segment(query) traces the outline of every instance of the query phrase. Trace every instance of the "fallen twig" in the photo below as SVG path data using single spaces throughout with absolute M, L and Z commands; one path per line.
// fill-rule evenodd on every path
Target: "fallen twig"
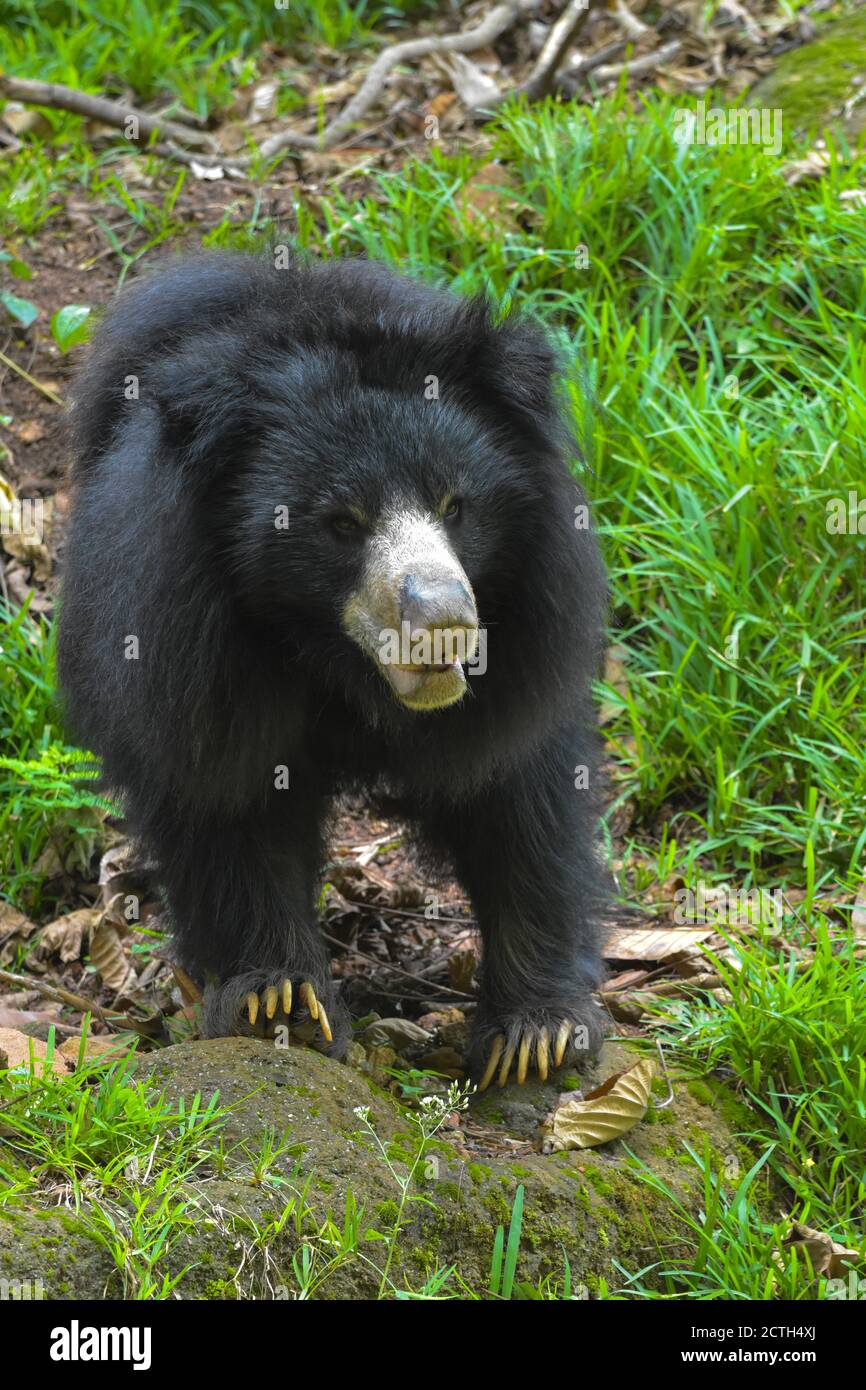
M 617 40 L 605 45 L 594 53 L 572 64 L 559 74 L 558 87 L 567 95 L 572 95 L 584 77 L 626 52 L 628 45 L 625 40 Z
M 593 0 L 571 0 L 552 27 L 536 62 L 528 78 L 516 91 L 531 100 L 539 99 L 549 94 L 552 89 L 558 72 L 572 44 L 586 21 L 592 7 Z
M 383 961 L 369 955 L 352 946 L 345 943 L 323 930 L 321 935 L 330 943 L 338 947 L 341 951 L 351 954 L 375 967 L 378 973 L 384 971 L 403 976 L 417 985 L 423 984 L 425 990 L 419 995 L 393 997 L 405 997 L 422 998 L 431 991 L 466 1000 L 472 1000 L 474 996 L 449 986 L 442 986 L 433 981 L 426 981 L 409 971 L 390 962 Z
M 498 5 L 474 28 L 443 36 L 434 36 L 404 41 L 384 50 L 373 63 L 359 89 L 339 114 L 317 135 L 282 132 L 263 142 L 258 155 L 267 159 L 291 146 L 319 150 L 331 149 L 357 125 L 382 92 L 388 75 L 395 66 L 434 54 L 451 52 L 468 53 L 487 47 L 502 35 L 524 14 L 536 8 L 537 0 L 507 0 Z M 235 163 L 250 163 L 249 157 Z
M 61 1003 L 79 1012 L 91 1014 L 109 1026 L 121 1022 L 128 1026 L 128 1021 L 124 1015 L 104 1011 L 94 1002 L 57 986 L 46 983 L 33 977 L 19 975 L 0 968 L 0 982 L 39 993 L 45 997 Z
M 559 72 L 573 43 L 584 24 L 595 0 L 571 0 L 551 28 L 533 68 L 524 82 L 502 92 L 498 97 L 485 102 L 474 110 L 473 115 L 479 119 L 485 119 L 494 109 L 513 96 L 524 96 L 530 100 L 538 100 L 549 94 L 553 89 Z
M 676 39 L 670 41 L 649 53 L 638 58 L 612 64 L 597 67 L 594 72 L 595 80 L 605 82 L 617 79 L 624 73 L 630 78 L 640 76 L 669 62 L 675 57 L 682 47 L 682 40 Z
M 610 13 L 630 39 L 635 40 L 641 38 L 650 31 L 650 26 L 647 25 L 630 11 L 623 0 L 617 0 L 615 7 Z
M 27 105 L 40 106 L 69 111 L 122 130 L 133 143 L 139 143 L 157 134 L 200 148 L 216 151 L 218 147 L 211 135 L 155 114 L 148 114 L 127 104 L 58 84 L 5 76 L 0 76 L 0 95 Z
M 0 362 L 15 372 L 54 403 L 61 406 L 65 403 L 52 389 L 39 381 L 0 350 Z

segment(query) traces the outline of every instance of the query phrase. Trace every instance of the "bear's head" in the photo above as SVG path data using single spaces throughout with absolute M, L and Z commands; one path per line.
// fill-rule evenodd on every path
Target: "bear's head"
M 571 496 L 556 498 L 544 482 L 543 445 L 522 432 L 513 414 L 467 371 L 465 380 L 432 369 L 421 342 L 414 345 L 414 372 L 384 370 L 371 379 L 371 362 L 334 349 L 294 355 L 258 375 L 259 408 L 230 487 L 229 512 L 234 519 L 228 554 L 250 616 L 300 641 L 314 670 L 337 669 L 341 685 L 354 665 L 346 644 L 379 674 L 382 692 L 411 710 L 435 711 L 460 701 L 486 668 L 486 622 L 496 625 L 504 644 L 503 624 L 520 610 L 520 598 L 544 535 L 553 546 L 560 529 L 550 522 L 550 509 Z M 532 643 L 524 625 L 524 651 Z
M 332 661 L 348 666 L 341 639 L 378 672 L 383 690 L 409 710 L 437 710 L 459 701 L 467 692 L 467 675 L 483 673 L 486 634 L 479 630 L 487 608 L 492 610 L 505 586 L 515 590 L 520 581 L 521 553 L 533 534 L 532 514 L 538 503 L 538 482 L 519 454 L 458 399 L 443 399 L 444 380 L 408 393 L 352 380 L 351 364 L 326 355 L 283 363 L 281 400 L 260 414 L 256 435 L 233 482 L 231 510 L 238 524 L 230 544 L 231 561 L 249 613 L 277 631 L 298 633 L 321 670 L 324 643 Z
M 227 274 L 238 274 L 237 300 L 215 325 L 199 324 L 166 355 L 156 355 L 143 398 L 159 401 L 161 456 L 174 455 L 194 492 L 202 549 L 216 554 L 206 573 L 220 573 L 243 621 L 264 634 L 276 657 L 317 684 L 381 710 L 438 711 L 475 694 L 483 705 L 494 697 L 529 706 L 527 691 L 544 689 L 546 708 L 564 702 L 582 649 L 580 605 L 562 602 L 563 593 L 591 593 L 593 560 L 575 526 L 576 488 L 566 466 L 568 437 L 555 396 L 556 357 L 543 333 L 522 319 L 498 320 L 489 303 L 427 288 L 369 263 L 341 262 L 283 275 L 229 263 Z M 472 680 L 496 664 L 494 681 Z

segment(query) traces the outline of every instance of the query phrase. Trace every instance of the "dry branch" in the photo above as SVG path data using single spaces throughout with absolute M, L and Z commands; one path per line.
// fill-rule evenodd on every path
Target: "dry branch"
M 125 1021 L 123 1015 L 104 1011 L 99 1005 L 83 996 L 71 992 L 59 986 L 53 985 L 31 976 L 24 976 L 0 968 L 0 982 L 22 989 L 39 993 L 44 997 L 54 1000 L 77 1012 L 92 1015 L 109 1026 L 114 1023 L 121 1023 Z
M 650 31 L 650 27 L 631 12 L 622 0 L 617 0 L 617 4 L 611 12 L 611 17 L 614 18 L 630 39 L 636 40 L 641 38 Z
M 553 87 L 558 72 L 579 32 L 590 12 L 592 0 L 570 0 L 564 11 L 552 26 L 529 78 L 516 90 L 531 100 L 539 99 L 549 94 Z
M 439 53 L 468 53 L 487 47 L 509 29 L 521 16 L 536 8 L 536 0 L 507 0 L 496 7 L 474 28 L 462 30 L 455 34 L 422 38 L 401 42 L 383 51 L 370 68 L 360 88 L 339 114 L 317 136 L 284 131 L 263 142 L 259 152 L 261 157 L 268 158 L 291 146 L 317 150 L 329 150 L 358 124 L 383 91 L 388 75 L 395 66 Z M 247 159 L 234 163 L 249 163 Z
M 54 83 L 0 76 L 0 95 L 23 104 L 65 110 L 128 132 L 131 121 L 136 123 L 138 133 L 135 137 L 127 135 L 135 143 L 148 139 L 155 133 L 195 147 L 216 150 L 216 141 L 206 133 L 153 114 L 148 114 L 130 105 Z
M 595 79 L 602 82 L 618 79 L 624 72 L 629 78 L 642 75 L 664 65 L 672 60 L 682 48 L 682 41 L 675 38 L 649 53 L 638 58 L 618 63 L 600 66 L 595 69 Z

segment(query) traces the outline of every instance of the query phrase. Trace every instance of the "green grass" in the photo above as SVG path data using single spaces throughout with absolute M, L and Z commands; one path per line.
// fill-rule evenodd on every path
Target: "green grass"
M 24 609 L 9 613 L 0 602 L 0 895 L 33 910 L 39 907 L 44 880 L 52 871 L 39 858 L 50 851 L 69 868 L 86 869 L 95 846 L 105 802 L 86 791 L 95 774 L 92 757 L 64 742 L 55 692 L 53 636 Z
M 813 927 L 814 955 L 780 960 L 780 942 L 773 934 L 735 943 L 742 969 L 716 963 L 733 998 L 730 1006 L 711 1000 L 705 1009 L 683 1008 L 675 1020 L 675 1046 L 685 1055 L 732 1072 L 759 1118 L 758 1130 L 775 1142 L 773 1166 L 805 1223 L 831 1230 L 857 1214 L 866 1198 L 866 1015 L 861 1004 L 866 988 L 866 960 L 855 955 L 853 942 L 835 943 L 820 920 Z
M 13 1212 L 21 1206 L 40 1205 L 40 1193 L 64 1190 L 84 1229 L 113 1259 L 124 1298 L 148 1300 L 170 1298 L 189 1267 L 169 1263 L 202 1217 L 189 1183 L 204 1164 L 213 1165 L 219 1153 L 219 1135 L 226 1115 L 215 1100 L 177 1109 L 134 1078 L 134 1055 L 128 1054 L 119 1062 L 80 1063 L 75 1074 L 54 1073 L 50 1066 L 54 1037 L 49 1038 L 48 1062 L 0 1074 L 3 1123 L 0 1141 L 0 1204 Z
M 825 1278 L 816 1279 L 803 1253 L 781 1246 L 795 1220 L 866 1256 L 861 1218 L 866 1192 L 866 1017 L 860 1003 L 866 990 L 866 961 L 855 954 L 853 942 L 835 942 L 818 916 L 800 928 L 800 944 L 815 943 L 814 955 L 788 955 L 774 933 L 732 939 L 741 968 L 710 958 L 731 993 L 731 1002 L 683 1003 L 670 1008 L 662 1033 L 671 1053 L 687 1068 L 722 1075 L 749 1105 L 755 1124 L 744 1137 L 759 1158 L 745 1175 L 738 1161 L 730 1177 L 710 1151 L 689 1153 L 704 1197 L 700 1214 L 687 1210 L 651 1169 L 643 1167 L 640 1174 L 651 1190 L 668 1198 L 677 1214 L 688 1254 L 675 1259 L 660 1248 L 656 1262 L 639 1271 L 623 1271 L 625 1296 L 658 1297 L 658 1280 L 671 1298 L 810 1299 L 833 1296 Z M 762 1170 L 770 1188 L 755 1181 Z

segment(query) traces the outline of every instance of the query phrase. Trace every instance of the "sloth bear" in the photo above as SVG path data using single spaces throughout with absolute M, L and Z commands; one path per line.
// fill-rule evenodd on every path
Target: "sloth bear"
M 598 929 L 603 876 L 596 849 L 596 742 L 589 687 L 598 660 L 608 590 L 585 504 L 566 464 L 570 443 L 555 396 L 556 356 L 538 328 L 518 317 L 499 320 L 487 302 L 433 289 L 367 261 L 280 265 L 239 253 L 212 253 L 172 262 L 124 292 L 99 329 L 73 396 L 74 492 L 59 629 L 59 674 L 70 728 L 103 759 L 105 777 L 157 867 L 180 964 L 203 988 L 206 1032 L 273 1034 L 276 1025 L 336 1056 L 344 1053 L 350 1020 L 335 994 L 315 915 L 330 804 L 342 792 L 388 797 L 428 852 L 455 872 L 470 897 L 483 941 L 480 993 L 473 1024 L 472 1067 L 482 1086 L 547 1070 L 599 1045 L 602 1017 L 590 994 L 602 976 Z

